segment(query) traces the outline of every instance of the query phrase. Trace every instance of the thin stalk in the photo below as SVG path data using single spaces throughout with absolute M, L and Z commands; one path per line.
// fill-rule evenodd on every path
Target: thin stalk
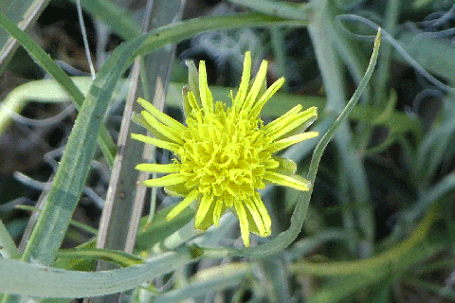
M 313 186 L 307 192 L 303 192 L 300 201 L 298 202 L 291 218 L 291 225 L 289 229 L 279 234 L 276 238 L 271 241 L 256 247 L 241 249 L 242 250 L 226 249 L 223 251 L 228 251 L 232 255 L 238 255 L 258 258 L 262 258 L 279 252 L 290 245 L 297 237 L 301 232 L 313 190 Z M 364 77 L 348 103 L 333 124 L 319 141 L 314 151 L 307 178 L 314 185 L 318 169 L 323 153 L 328 144 L 335 135 L 338 130 L 343 124 L 358 101 L 367 84 L 370 79 L 376 65 L 380 43 L 381 33 L 380 28 L 376 37 L 370 62 Z
M 343 108 L 345 93 L 343 79 L 343 74 L 338 56 L 333 45 L 329 27 L 333 26 L 333 22 L 329 22 L 334 18 L 329 10 L 327 1 L 321 1 L 317 2 L 313 1 L 318 7 L 318 14 L 314 21 L 308 28 L 314 47 L 319 66 L 321 71 L 327 96 L 327 105 L 325 110 L 339 112 Z M 370 200 L 370 195 L 365 171 L 360 155 L 354 151 L 351 145 L 352 139 L 352 134 L 347 123 L 345 122 L 339 125 L 340 129 L 335 139 L 336 144 L 347 173 L 346 177 L 350 182 L 350 187 L 353 192 L 354 201 L 356 205 L 364 205 L 364 207 L 358 210 L 359 226 L 363 233 L 364 242 L 358 244 L 358 248 L 361 255 L 367 256 L 372 252 L 375 234 L 375 228 L 374 216 Z
M 378 71 L 373 81 L 374 82 L 373 89 L 373 97 L 369 103 L 380 108 L 386 108 L 391 101 L 393 97 L 388 94 L 387 86 L 390 78 L 390 69 L 393 49 L 391 44 L 386 43 L 381 49 L 380 56 L 378 60 Z M 387 2 L 387 9 L 385 19 L 384 29 L 392 38 L 395 34 L 400 10 L 401 0 L 392 0 Z M 366 150 L 373 133 L 373 125 L 365 124 L 361 124 L 358 131 L 358 137 L 357 144 L 360 151 Z

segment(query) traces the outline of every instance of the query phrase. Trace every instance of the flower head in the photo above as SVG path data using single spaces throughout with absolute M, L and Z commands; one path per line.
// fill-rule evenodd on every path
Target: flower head
M 156 109 L 153 105 L 143 99 L 137 100 L 145 109 L 136 120 L 153 134 L 155 138 L 137 134 L 131 135 L 136 139 L 172 151 L 176 157 L 171 164 L 140 164 L 136 166 L 137 170 L 169 174 L 159 178 L 147 180 L 142 184 L 149 187 L 164 186 L 168 193 L 184 197 L 182 201 L 174 207 L 166 217 L 169 221 L 194 202 L 198 206 L 194 224 L 196 228 L 204 230 L 214 224 L 218 225 L 222 215 L 229 209 L 239 218 L 241 234 L 245 247 L 250 245 L 249 231 L 263 237 L 271 235 L 271 219 L 258 191 L 270 183 L 289 187 L 304 191 L 309 189 L 309 181 L 295 174 L 296 164 L 292 161 L 278 156 L 275 154 L 289 146 L 319 135 L 313 131 L 301 133 L 317 118 L 317 109 L 313 107 L 303 111 L 301 105 L 296 106 L 265 126 L 259 115 L 264 105 L 284 83 L 284 78 L 279 79 L 266 90 L 267 61 L 263 61 L 255 78 L 251 82 L 251 56 L 248 51 L 245 56 L 243 73 L 239 89 L 234 99 L 232 91 L 230 95 L 232 103 L 231 107 L 220 101 L 214 102 L 211 91 L 208 86 L 205 62 L 201 60 L 198 75 L 195 66 L 190 64 L 190 86 L 183 91 L 186 126 Z M 192 76 L 199 79 L 191 82 Z

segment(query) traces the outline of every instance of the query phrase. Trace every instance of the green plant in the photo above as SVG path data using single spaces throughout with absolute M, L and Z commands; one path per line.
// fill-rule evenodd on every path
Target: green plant
M 38 216 L 24 250 L 18 250 L 8 229 L 17 220 L 6 216 L 0 222 L 0 290 L 3 302 L 15 302 L 30 296 L 42 301 L 98 296 L 104 301 L 114 301 L 110 294 L 133 290 L 127 300 L 168 302 L 215 293 L 224 301 L 244 302 L 253 301 L 289 302 L 292 298 L 313 302 L 362 301 L 372 297 L 378 302 L 388 302 L 393 295 L 391 285 L 409 284 L 446 298 L 455 297 L 449 285 L 427 279 L 423 272 L 449 269 L 453 261 L 452 249 L 455 232 L 451 212 L 455 180 L 451 169 L 453 154 L 451 139 L 453 135 L 453 70 L 443 65 L 453 66 L 452 45 L 434 35 L 420 36 L 404 28 L 398 29 L 400 13 L 416 17 L 408 12 L 430 12 L 436 4 L 388 2 L 378 10 L 365 5 L 364 1 L 311 1 L 306 4 L 250 0 L 231 1 L 252 11 L 214 17 L 201 17 L 160 26 L 144 34 L 120 8 L 105 0 L 81 1 L 86 11 L 101 19 L 126 40 L 113 51 L 94 78 L 68 76 L 56 62 L 17 25 L 18 16 L 27 16 L 27 10 L 0 10 L 0 27 L 15 39 L 53 79 L 30 82 L 13 90 L 0 105 L 0 133 L 6 132 L 15 115 L 20 114 L 29 101 L 62 103 L 68 95 L 79 111 L 54 178 L 41 208 L 31 208 Z M 219 241 L 237 229 L 237 220 L 233 214 L 221 215 L 225 209 L 203 198 L 201 204 L 207 206 L 200 212 L 186 207 L 201 193 L 185 189 L 183 202 L 175 209 L 158 201 L 156 190 L 152 192 L 150 215 L 142 218 L 134 206 L 135 183 L 137 173 L 126 191 L 117 191 L 122 174 L 128 175 L 142 159 L 142 149 L 130 158 L 124 158 L 124 144 L 131 138 L 129 126 L 119 137 L 118 151 L 105 120 L 113 97 L 126 98 L 118 89 L 125 73 L 134 62 L 133 72 L 142 78 L 144 96 L 153 99 L 160 81 L 148 81 L 160 71 L 147 68 L 149 54 L 205 31 L 263 26 L 265 36 L 269 28 L 279 73 L 292 74 L 284 46 L 287 31 L 292 34 L 296 27 L 307 27 L 322 78 L 325 97 L 274 92 L 284 83 L 280 78 L 267 90 L 266 82 L 267 66 L 262 66 L 255 81 L 250 82 L 251 62 L 249 55 L 237 98 L 232 97 L 234 107 L 249 106 L 256 116 L 262 110 L 265 117 L 290 116 L 287 109 L 319 107 L 318 121 L 313 131 L 293 136 L 289 142 L 282 138 L 291 128 L 271 139 L 284 146 L 270 149 L 272 154 L 291 145 L 279 158 L 289 171 L 269 173 L 264 180 L 294 188 L 280 191 L 268 186 L 257 195 L 260 181 L 253 188 L 256 207 L 235 205 L 235 213 L 239 218 L 244 248 L 233 241 Z M 401 60 L 415 66 L 440 89 L 444 106 L 430 124 L 397 109 L 401 96 L 390 88 L 393 75 L 392 65 Z M 106 202 L 100 230 L 72 221 L 95 159 L 111 169 L 110 196 Z M 185 126 L 161 112 L 162 106 L 140 101 L 150 113 L 134 119 L 158 136 L 156 140 L 138 133 L 134 138 L 173 151 Z M 201 109 L 210 112 L 215 100 L 224 100 L 230 89 L 219 87 L 208 88 L 205 64 L 197 73 L 195 65 L 190 63 L 188 88 L 183 88 L 183 110 L 187 117 Z M 390 203 L 391 197 L 377 197 L 376 180 L 397 196 L 401 213 L 385 239 L 378 239 L 378 203 Z M 381 173 L 387 166 L 376 164 L 381 159 L 394 160 L 390 151 L 397 147 L 400 151 L 405 182 L 412 192 L 403 191 L 398 180 Z M 62 249 L 62 243 L 74 231 L 68 226 L 75 226 L 98 238 L 80 241 L 71 249 Z M 190 180 L 175 180 L 175 174 L 160 178 L 154 174 L 145 184 L 152 186 L 167 185 L 172 192 L 183 194 L 173 186 Z M 168 87 L 166 106 L 180 110 L 182 85 L 174 81 Z M 373 20 L 381 9 L 385 12 L 384 31 L 378 30 L 375 40 L 371 21 L 363 18 L 358 6 L 363 6 Z M 176 174 L 178 163 L 168 164 L 139 164 L 138 170 Z M 118 205 L 124 196 L 128 217 L 108 221 Z M 0 36 L 1 56 L 10 54 L 8 36 Z M 439 68 L 424 63 L 435 54 L 444 59 Z M 250 91 L 264 102 L 256 107 L 253 101 L 241 103 Z M 123 116 L 128 126 L 133 106 L 127 102 Z M 431 258 L 446 252 L 446 263 L 434 264 Z M 302 121 L 291 120 L 303 124 L 317 116 L 311 109 Z M 445 25 L 453 10 L 447 8 L 439 23 Z M 110 242 L 117 234 L 123 248 L 111 246 Z M 319 207 L 320 200 L 333 200 L 328 208 Z M 250 240 L 249 230 L 265 238 Z M 345 65 L 351 76 L 355 91 L 346 78 Z M 300 168 L 294 176 L 295 167 L 285 157 L 297 162 Z M 163 290 L 153 278 L 171 287 Z M 95 271 L 95 261 L 99 261 L 103 271 Z M 363 43 L 362 39 L 374 42 L 371 58 L 371 43 Z M 440 83 L 432 74 L 444 79 L 446 84 Z M 332 150 L 324 151 L 333 138 Z M 207 223 L 203 220 L 206 213 L 211 215 Z M 264 105 L 271 95 L 275 100 Z M 296 294 L 292 289 L 307 289 Z M 164 9 L 166 2 L 156 1 Z M 7 59 L 0 68 L 6 70 Z M 311 161 L 305 161 L 313 150 Z M 346 101 L 352 89 L 352 99 Z M 312 138 L 318 132 L 321 139 Z M 444 224 L 434 224 L 441 218 Z M 431 44 L 432 52 L 425 50 Z

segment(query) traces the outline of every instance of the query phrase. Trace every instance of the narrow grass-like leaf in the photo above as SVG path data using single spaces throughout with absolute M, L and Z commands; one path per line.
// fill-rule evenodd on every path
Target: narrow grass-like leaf
M 96 147 L 96 139 L 106 110 L 109 103 L 115 86 L 122 73 L 131 63 L 134 57 L 132 55 L 135 49 L 143 41 L 139 39 L 119 47 L 109 59 L 92 84 L 88 95 L 81 108 L 70 136 L 58 170 L 46 201 L 23 255 L 23 260 L 28 262 L 32 259 L 48 266 L 53 259 L 56 251 L 60 246 L 74 210 L 81 195 Z
M 301 231 L 311 197 L 313 186 L 309 191 L 303 192 L 302 197 L 298 202 L 291 218 L 291 225 L 289 229 L 279 234 L 276 238 L 269 242 L 252 248 L 247 248 L 235 251 L 232 254 L 260 258 L 276 253 L 287 247 L 294 241 Z M 370 79 L 377 61 L 378 54 L 380 43 L 381 32 L 379 29 L 376 39 L 369 65 L 365 74 L 361 82 L 348 103 L 334 123 L 322 137 L 315 148 L 309 170 L 308 179 L 314 184 L 320 161 L 323 153 L 326 147 L 344 121 L 345 121 L 359 99 Z
M 4 130 L 11 121 L 10 112 L 14 112 L 19 113 L 25 103 L 31 100 L 38 102 L 64 102 L 68 100 L 68 96 L 64 89 L 53 79 L 44 79 L 42 80 L 31 81 L 17 87 L 7 95 L 0 105 L 0 134 Z M 379 121 L 371 118 L 384 115 L 380 108 L 357 104 L 350 114 L 349 119 L 356 121 L 360 121 L 374 125 L 383 126 L 389 129 L 391 133 L 404 133 L 411 132 L 417 139 L 422 135 L 422 126 L 420 121 L 400 111 L 394 109 L 387 112 L 387 115 Z M 324 108 L 326 99 L 324 97 L 310 96 L 303 96 L 279 92 L 274 95 L 274 102 L 267 102 L 262 111 L 262 115 L 268 117 L 275 117 L 284 114 L 286 110 L 300 103 L 305 109 L 315 105 L 320 109 Z M 170 82 L 166 98 L 167 106 L 174 107 L 182 107 L 181 92 L 186 83 Z M 90 77 L 71 77 L 72 80 L 84 95 L 86 95 L 93 81 Z M 213 86 L 211 90 L 216 100 L 225 100 L 231 89 L 226 87 L 221 87 Z M 320 110 L 319 116 L 319 120 L 323 119 L 327 116 L 324 111 Z M 282 106 L 286 103 L 286 107 Z
M 80 222 L 79 221 L 71 220 L 69 225 L 80 229 L 96 237 L 98 230 L 90 226 Z M 40 212 L 40 208 L 39 210 L 37 207 L 26 205 L 17 205 L 16 208 L 17 209 L 33 212 L 31 211 L 35 211 Z
M 381 268 L 377 268 L 373 271 L 365 272 L 361 274 L 353 274 L 345 277 L 337 282 L 322 288 L 322 289 L 315 293 L 309 302 L 316 303 L 334 303 L 342 301 L 357 292 L 364 292 L 365 288 L 380 283 L 384 283 L 385 284 L 391 273 L 391 268 L 393 268 L 393 273 L 395 277 L 399 277 L 407 269 L 414 265 L 421 264 L 432 255 L 441 250 L 441 246 L 435 245 L 421 244 L 411 250 L 398 261 L 393 259 L 392 263 L 386 264 Z
M 0 11 L 0 26 L 19 42 L 27 51 L 40 65 L 43 68 L 57 81 L 72 98 L 77 108 L 81 108 L 82 104 L 84 101 L 84 96 L 68 75 L 62 70 L 42 48 L 25 33 L 20 29 Z M 100 147 L 108 163 L 112 165 L 116 151 L 116 147 L 106 128 L 103 126 L 99 133 L 99 141 Z
M 298 26 L 306 25 L 299 21 L 284 19 L 277 17 L 270 16 L 259 13 L 244 13 L 240 14 L 230 15 L 219 17 L 204 17 L 193 19 L 171 24 L 152 31 L 147 34 L 143 44 L 136 50 L 136 55 L 142 55 L 150 52 L 154 49 L 158 48 L 170 43 L 174 43 L 185 39 L 203 31 L 227 28 L 239 28 L 251 26 L 293 25 Z
M 6 227 L 0 219 L 0 255 L 4 258 L 8 258 L 15 259 L 20 258 L 20 253 L 16 246 L 15 245 L 14 241 L 11 236 L 8 232 L 6 228 Z
M 130 40 L 137 37 L 141 35 L 141 29 L 137 24 L 129 15 L 127 11 L 119 6 L 115 2 L 104 0 L 81 0 L 81 4 L 84 9 L 103 21 L 111 29 L 118 35 L 122 38 L 126 40 Z M 76 3 L 76 0 L 70 0 L 74 3 Z
M 222 17 L 213 17 L 194 19 L 188 21 L 175 23 L 158 29 L 138 38 L 125 43 L 116 49 L 108 59 L 94 81 L 85 100 L 77 118 L 51 189 L 43 209 L 23 255 L 23 260 L 28 262 L 32 259 L 43 264 L 50 264 L 63 239 L 66 230 L 83 189 L 85 182 L 96 147 L 96 135 L 98 131 L 115 87 L 122 74 L 131 64 L 136 56 L 144 54 L 170 43 L 174 43 L 200 32 L 211 29 L 239 27 L 255 25 L 285 24 L 290 21 L 254 13 Z
M 96 136 L 116 84 L 123 72 L 132 62 L 135 56 L 143 54 L 169 43 L 176 42 L 202 31 L 210 29 L 248 26 L 249 25 L 285 24 L 289 21 L 253 13 L 232 16 L 204 18 L 182 22 L 164 27 L 126 43 L 118 48 L 109 58 L 93 83 L 76 121 L 47 200 L 24 253 L 23 260 L 48 264 L 52 261 L 59 246 L 84 186 L 96 145 Z M 106 287 L 111 292 L 118 292 L 135 286 L 145 281 L 143 272 L 132 274 L 138 267 L 130 267 L 118 272 L 80 274 L 71 272 L 71 278 L 63 279 L 62 274 L 58 272 L 54 286 L 67 280 L 74 287 L 83 285 L 83 289 L 76 289 L 82 293 L 72 292 L 72 287 L 43 287 L 40 283 L 41 279 L 32 283 L 18 273 L 26 271 L 29 278 L 39 277 L 29 272 L 30 264 L 2 264 L 0 271 L 2 277 L 8 277 L 8 283 L 2 283 L 2 291 L 22 294 L 49 295 L 64 297 L 73 296 L 88 296 L 106 294 Z M 279 245 L 272 244 L 270 249 L 256 248 L 251 251 L 264 250 L 263 255 L 269 254 L 278 248 L 287 246 L 300 231 L 307 205 L 299 203 L 292 219 L 293 225 L 289 236 L 281 235 L 275 240 Z M 348 113 L 357 100 L 371 74 L 374 64 L 371 64 L 366 77 L 340 118 L 342 120 L 346 119 Z M 163 254 L 163 259 L 168 256 L 173 265 L 182 264 L 192 261 L 189 257 L 182 254 L 176 255 Z M 147 279 L 150 279 L 150 271 L 157 275 L 166 263 L 166 270 L 170 269 L 169 262 L 160 262 L 147 269 Z M 314 181 L 320 157 L 325 146 L 322 144 L 318 151 L 311 176 Z M 44 294 L 48 292 L 60 291 L 64 289 L 64 294 Z M 92 276 L 105 278 L 96 281 L 90 280 Z M 329 132 L 332 136 L 336 129 L 337 123 Z M 8 272 L 14 268 L 15 275 L 11 276 Z M 46 269 L 36 267 L 41 274 Z M 123 275 L 125 270 L 129 274 L 127 278 Z M 330 138 L 322 142 L 327 144 Z M 47 268 L 47 272 L 55 273 Z M 78 276 L 81 280 L 77 283 Z
M 373 118 L 384 114 L 384 110 L 378 107 L 357 104 L 349 115 L 349 119 L 371 124 L 375 126 L 383 126 L 389 129 L 391 133 L 404 133 L 411 132 L 416 138 L 420 138 L 423 131 L 422 124 L 418 119 L 411 117 L 405 113 L 394 109 L 387 113 L 386 119 L 377 121 Z M 274 117 L 282 115 L 288 110 L 299 104 L 306 108 L 314 106 L 318 107 L 319 111 L 318 121 L 327 117 L 327 113 L 323 109 L 326 104 L 326 97 L 306 96 L 277 92 L 273 97 L 273 102 L 266 103 L 261 113 L 262 116 L 269 117 Z M 167 106 L 182 107 L 181 95 L 182 89 L 186 84 L 183 83 L 171 82 L 168 91 L 166 99 Z M 211 89 L 215 100 L 224 100 L 228 105 L 230 101 L 226 99 L 231 89 L 232 88 L 212 86 Z
M 247 263 L 233 263 L 227 265 L 212 267 L 208 269 L 198 272 L 189 284 L 177 289 L 169 291 L 158 297 L 154 301 L 154 303 L 180 302 L 195 296 L 200 296 L 215 291 L 219 291 L 229 287 L 232 287 L 238 285 L 244 281 L 247 275 L 251 272 L 250 265 Z
M 84 261 L 89 260 L 104 260 L 110 262 L 115 263 L 121 266 L 126 267 L 134 265 L 143 263 L 144 260 L 134 255 L 129 254 L 125 252 L 116 250 L 89 248 L 91 249 L 69 249 L 59 250 L 56 255 L 56 257 L 64 259 L 79 259 Z
M 41 13 L 46 7 L 51 0 L 25 0 L 21 1 L 9 0 L 2 0 L 0 3 L 0 12 L 2 12 L 13 22 L 19 25 L 22 30 L 27 30 L 32 26 Z M 2 74 L 17 49 L 18 45 L 17 41 L 6 32 L 0 32 L 0 75 Z
M 7 259 L 1 259 L 0 266 L 0 292 L 40 297 L 59 298 L 78 298 L 105 295 L 125 291 L 152 279 L 179 268 L 188 263 L 197 260 L 189 249 L 164 253 L 145 262 L 145 263 L 115 270 L 100 272 L 92 272 L 70 271 L 26 263 L 17 260 Z
M 138 252 L 142 251 L 149 250 L 157 243 L 163 241 L 172 234 L 176 232 L 190 221 L 194 216 L 194 210 L 189 208 L 186 209 L 174 219 L 170 221 L 165 220 L 167 215 L 173 208 L 173 204 L 155 213 L 153 220 L 144 232 L 143 229 L 147 222 L 148 217 L 143 217 L 140 222 L 138 230 L 138 236 L 136 242 L 136 248 Z M 85 266 L 88 262 L 79 258 L 67 258 L 63 259 L 59 259 L 52 264 L 58 268 L 86 270 Z M 95 238 L 75 248 L 78 250 L 86 250 L 95 249 Z
M 31 81 L 21 85 L 12 90 L 0 104 L 0 134 L 2 134 L 12 121 L 11 113 L 15 113 L 19 114 L 29 101 L 32 100 L 36 102 L 63 102 L 68 100 L 68 95 L 62 87 L 54 79 L 41 80 Z M 72 80 L 85 96 L 92 82 L 92 81 L 89 77 L 78 77 L 76 78 L 72 78 Z
M 313 7 L 308 4 L 296 4 L 288 2 L 279 2 L 267 0 L 228 0 L 230 2 L 247 7 L 253 10 L 269 15 L 284 18 L 299 20 L 303 21 L 307 25 L 313 15 Z
M 452 287 L 450 287 L 447 285 L 443 285 L 426 281 L 414 277 L 410 277 L 403 280 L 404 283 L 412 285 L 416 288 L 414 289 L 424 290 L 436 294 L 438 298 L 439 297 L 447 299 L 449 301 L 455 301 L 455 292 Z
M 166 218 L 167 214 L 174 208 L 174 205 L 170 205 L 170 206 L 157 212 L 154 217 L 152 223 L 144 230 L 147 223 L 147 217 L 142 218 L 140 223 L 139 228 L 138 236 L 136 242 L 137 249 L 142 250 L 147 250 L 157 243 L 162 241 L 185 225 L 194 217 L 195 211 L 190 208 L 185 209 L 176 217 L 172 221 L 167 221 Z
M 327 262 L 318 263 L 305 261 L 300 261 L 292 265 L 291 264 L 291 269 L 297 272 L 319 276 L 345 276 L 358 273 L 379 272 L 378 268 L 382 268 L 401 260 L 404 256 L 409 255 L 410 251 L 416 251 L 419 246 L 426 238 L 432 225 L 438 218 L 438 213 L 440 209 L 434 204 L 427 212 L 424 217 L 409 238 L 399 243 L 394 247 L 371 258 L 351 261 Z

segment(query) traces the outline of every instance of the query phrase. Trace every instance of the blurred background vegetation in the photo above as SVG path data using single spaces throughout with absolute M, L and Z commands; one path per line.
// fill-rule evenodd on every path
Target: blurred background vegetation
M 284 75 L 286 86 L 268 103 L 263 118 L 266 123 L 298 103 L 319 106 L 320 116 L 314 128 L 324 134 L 344 107 L 365 73 L 378 24 L 385 30 L 376 71 L 359 102 L 324 153 L 302 231 L 289 247 L 267 258 L 232 256 L 203 258 L 170 274 L 163 275 L 123 295 L 121 300 L 147 302 L 360 302 L 455 302 L 455 228 L 454 215 L 455 187 L 455 93 L 455 1 L 417 0 L 342 0 L 281 2 L 254 0 L 187 0 L 183 8 L 180 1 L 135 1 L 81 0 L 83 15 L 79 14 L 75 0 L 27 1 L 2 0 L 0 11 L 27 33 L 77 85 L 83 94 L 94 91 L 91 72 L 79 19 L 83 16 L 86 36 L 95 72 L 110 69 L 108 58 L 118 47 L 148 31 L 170 23 L 212 16 L 215 25 L 218 17 L 255 11 L 260 16 L 272 16 L 270 21 L 253 16 L 242 25 L 219 23 L 219 30 L 201 27 L 187 37 L 174 34 L 165 43 L 175 43 L 147 55 L 128 70 L 118 68 L 121 80 L 111 89 L 113 96 L 102 116 L 108 135 L 122 147 L 133 125 L 122 132 L 120 127 L 130 100 L 142 95 L 181 121 L 181 88 L 187 80 L 185 60 L 206 60 L 210 84 L 218 100 L 226 100 L 230 89 L 239 84 L 244 53 L 250 49 L 256 69 L 263 58 L 269 60 L 268 83 Z M 227 223 L 204 238 L 187 228 L 192 212 L 183 213 L 175 222 L 165 223 L 163 218 L 175 200 L 159 190 L 137 194 L 134 183 L 140 176 L 132 169 L 145 155 L 159 162 L 169 161 L 173 156 L 161 150 L 144 152 L 136 147 L 124 159 L 114 181 L 113 159 L 106 155 L 109 147 L 97 149 L 75 210 L 70 215 L 72 222 L 57 253 L 45 255 L 52 261 L 42 264 L 69 269 L 93 271 L 97 260 L 111 261 L 98 264 L 100 269 L 107 269 L 134 264 L 140 260 L 191 242 L 202 247 L 242 247 L 237 224 Z M 21 46 L 16 47 L 5 31 L 0 30 L 0 166 L 0 218 L 21 252 L 25 250 L 41 208 L 46 200 L 78 112 L 76 103 L 52 79 L 53 73 Z M 298 191 L 279 188 L 268 188 L 261 194 L 272 217 L 273 237 L 289 228 L 293 211 L 301 196 Z M 299 163 L 299 173 L 305 177 L 317 139 L 288 149 L 284 154 Z M 90 255 L 98 234 L 98 248 L 127 251 L 125 255 L 113 255 L 108 251 Z M 107 200 L 112 201 L 111 215 L 102 212 Z M 253 237 L 252 247 L 271 240 Z M 167 87 L 166 101 L 158 94 Z M 98 300 L 113 301 L 119 298 L 108 296 Z M 131 186 L 118 189 L 123 180 Z M 214 286 L 213 281 L 219 274 L 222 279 Z M 148 219 L 150 228 L 142 231 Z M 13 299 L 4 295 L 4 302 Z

